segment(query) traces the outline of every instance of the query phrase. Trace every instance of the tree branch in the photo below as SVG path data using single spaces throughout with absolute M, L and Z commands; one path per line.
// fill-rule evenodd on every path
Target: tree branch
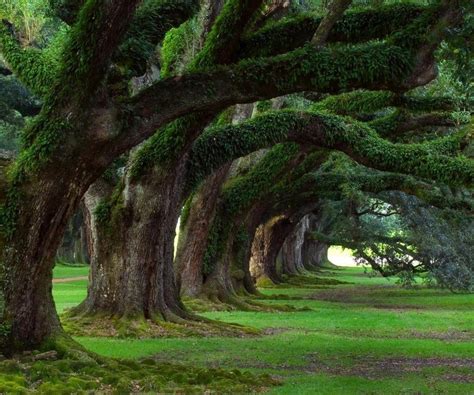
M 327 15 L 323 19 L 319 25 L 311 40 L 311 44 L 315 46 L 319 46 L 324 45 L 335 23 L 339 20 L 346 10 L 351 4 L 353 0 L 333 0 L 329 7 Z
M 474 181 L 474 161 L 464 158 L 447 157 L 461 149 L 462 139 L 458 136 L 444 138 L 421 144 L 394 144 L 378 136 L 372 129 L 361 123 L 353 122 L 341 117 L 316 113 L 285 110 L 265 114 L 237 125 L 229 125 L 209 129 L 195 143 L 189 161 L 189 184 L 191 189 L 211 172 L 230 161 L 260 149 L 285 141 L 296 142 L 304 146 L 311 145 L 342 151 L 360 163 L 380 170 L 404 173 L 432 179 L 450 184 L 464 183 L 471 186 Z
M 355 11 L 349 10 L 333 27 L 327 39 L 328 43 L 340 42 L 351 43 L 357 43 L 384 38 L 389 35 L 404 28 L 429 8 L 417 6 L 410 4 L 396 4 L 377 9 L 359 10 Z M 286 18 L 281 21 L 269 24 L 256 32 L 249 35 L 242 40 L 239 53 L 239 59 L 253 57 L 272 56 L 288 52 L 309 43 L 322 20 L 321 16 L 310 13 Z
M 2 54 L 10 69 L 27 88 L 37 95 L 41 97 L 45 96 L 49 91 L 52 85 L 58 69 L 59 65 L 56 61 L 43 56 L 40 50 L 33 48 L 22 48 L 20 43 L 17 38 L 12 24 L 6 20 L 2 20 L 0 24 L 0 53 Z

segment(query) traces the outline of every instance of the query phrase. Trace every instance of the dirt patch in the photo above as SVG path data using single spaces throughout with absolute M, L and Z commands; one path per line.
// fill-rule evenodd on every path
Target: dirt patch
M 429 339 L 440 340 L 450 342 L 474 341 L 474 332 L 466 330 L 462 331 L 456 330 L 450 330 L 441 332 L 435 331 L 428 331 L 424 332 L 413 330 L 409 330 L 406 336 L 408 338 Z
M 66 283 L 78 281 L 84 280 L 88 280 L 88 276 L 78 276 L 74 277 L 62 278 L 53 279 L 52 282 L 55 283 Z
M 359 286 L 353 287 L 337 288 L 329 290 L 321 290 L 309 295 L 308 299 L 338 303 L 362 305 L 369 308 L 382 309 L 397 312 L 402 312 L 408 310 L 423 310 L 436 308 L 436 306 L 423 306 L 422 304 L 408 303 L 403 303 L 397 302 L 397 297 L 406 297 L 407 295 L 399 292 L 402 291 L 391 285 L 378 285 L 369 287 Z M 425 297 L 430 295 L 424 292 L 421 296 Z
M 406 330 L 398 332 L 392 331 L 387 332 L 381 331 L 370 331 L 359 329 L 332 329 L 331 333 L 348 337 L 384 339 L 421 339 L 438 340 L 448 342 L 472 342 L 474 339 L 474 331 L 466 330 L 456 330 L 452 329 L 444 331 L 428 331 Z
M 335 375 L 354 376 L 362 377 L 367 379 L 376 380 L 385 377 L 397 377 L 402 375 L 420 372 L 427 368 L 448 368 L 453 371 L 443 376 L 446 380 L 458 382 L 469 383 L 474 382 L 474 358 L 414 358 L 402 357 L 380 358 L 362 357 L 354 359 L 350 366 L 334 361 L 326 361 L 319 359 L 316 354 L 311 354 L 306 357 L 309 363 L 305 370 L 309 373 L 323 372 Z
M 266 328 L 261 332 L 265 335 L 275 335 L 287 332 L 291 330 L 290 328 L 278 327 L 268 327 L 270 328 Z

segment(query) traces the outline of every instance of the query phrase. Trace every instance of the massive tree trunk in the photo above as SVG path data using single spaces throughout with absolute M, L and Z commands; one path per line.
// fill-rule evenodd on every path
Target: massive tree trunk
M 10 335 L 6 343 L 6 353 L 37 347 L 47 340 L 62 332 L 52 296 L 52 271 L 55 262 L 55 258 L 69 219 L 78 208 L 82 196 L 94 175 L 85 176 L 81 169 L 71 169 L 64 165 L 52 168 L 49 177 L 44 176 L 37 184 L 29 185 L 19 207 L 13 234 L 6 238 L 6 244 L 2 244 L 1 260 L 5 267 L 5 306 L 4 319 L 11 325 Z
M 308 269 L 314 268 L 318 269 L 326 265 L 330 264 L 328 256 L 329 245 L 323 242 L 314 239 L 311 234 L 315 231 L 325 233 L 330 232 L 331 227 L 333 224 L 333 216 L 329 208 L 322 205 L 316 210 L 307 216 L 308 220 L 308 227 L 306 232 L 302 249 L 303 262 L 304 262 Z
M 122 204 L 113 206 L 107 222 L 96 223 L 96 232 L 91 263 L 91 272 L 87 298 L 75 311 L 80 314 L 94 314 L 99 313 L 117 317 L 143 317 L 149 319 L 160 319 L 175 321 L 190 317 L 180 301 L 174 277 L 173 262 L 175 229 L 181 209 L 184 167 L 183 163 L 172 170 L 162 172 L 161 177 L 155 173 L 153 178 L 138 183 L 128 180 L 127 185 L 122 192 Z M 87 204 L 94 204 L 94 200 L 90 195 L 86 200 Z M 91 190 L 87 195 L 97 194 L 97 191 Z
M 249 254 L 246 252 L 250 250 L 251 242 L 251 238 L 240 222 L 232 224 L 231 229 L 228 233 L 219 255 L 210 272 L 206 277 L 202 289 L 202 295 L 213 301 L 237 305 L 244 304 L 239 300 L 239 296 L 246 296 L 257 293 L 250 275 L 248 264 Z
M 273 218 L 271 220 L 259 226 L 255 235 L 252 246 L 252 255 L 250 261 L 250 270 L 253 278 L 257 285 L 268 280 L 276 284 L 281 283 L 282 279 L 277 270 L 276 259 L 286 238 L 293 228 L 293 224 L 284 216 Z
M 287 275 L 295 275 L 302 274 L 305 269 L 302 257 L 302 247 L 306 231 L 306 221 L 304 220 L 297 224 L 293 230 L 288 236 L 283 244 L 281 251 L 282 263 L 282 272 Z
M 188 209 L 188 213 L 185 218 L 181 217 L 181 221 L 175 265 L 177 276 L 177 282 L 182 296 L 195 297 L 199 295 L 204 281 L 202 267 L 210 227 L 214 218 L 219 191 L 228 174 L 229 166 L 225 166 L 209 177 L 192 197 Z

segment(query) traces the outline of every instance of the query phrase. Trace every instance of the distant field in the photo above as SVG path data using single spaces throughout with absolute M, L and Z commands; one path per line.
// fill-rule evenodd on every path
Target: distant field
M 423 288 L 406 290 L 395 286 L 395 279 L 365 276 L 362 268 L 352 267 L 325 271 L 318 279 L 311 273 L 314 282 L 302 287 L 262 289 L 263 294 L 276 298 L 260 301 L 269 304 L 286 304 L 310 310 L 306 311 L 273 313 L 255 312 L 206 312 L 205 317 L 228 322 L 234 322 L 262 329 L 267 334 L 257 337 L 231 338 L 213 337 L 138 339 L 76 338 L 86 347 L 102 355 L 133 359 L 151 355 L 163 361 L 227 368 L 237 368 L 258 373 L 266 372 L 281 378 L 284 383 L 269 390 L 274 394 L 474 394 L 474 295 L 454 294 L 448 291 Z M 54 294 L 59 312 L 78 303 L 86 295 L 86 281 L 54 284 Z M 349 282 L 334 286 L 323 285 L 329 278 Z M 61 275 L 78 272 L 65 267 L 54 272 Z
M 338 266 L 353 267 L 357 265 L 352 255 L 351 250 L 345 249 L 341 247 L 335 246 L 329 247 L 328 256 L 329 260 L 334 264 Z

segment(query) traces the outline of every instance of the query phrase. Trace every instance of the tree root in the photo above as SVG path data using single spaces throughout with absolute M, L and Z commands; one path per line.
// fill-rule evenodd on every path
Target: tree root
M 254 336 L 260 334 L 259 330 L 237 324 L 228 323 L 212 320 L 194 315 L 195 319 L 186 320 L 181 318 L 175 321 L 166 321 L 160 318 L 147 319 L 143 317 L 123 317 L 112 316 L 106 313 L 99 313 L 76 316 L 68 316 L 66 312 L 61 318 L 62 323 L 67 333 L 74 336 L 103 337 L 132 338 L 188 337 L 228 336 L 231 337 Z

